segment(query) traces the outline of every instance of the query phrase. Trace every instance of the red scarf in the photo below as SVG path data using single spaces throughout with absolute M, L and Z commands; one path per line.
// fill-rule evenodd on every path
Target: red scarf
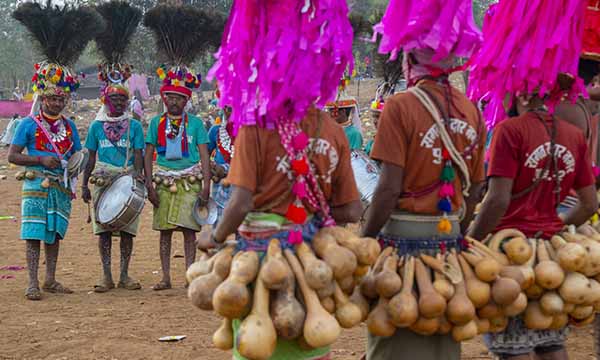
M 166 143 L 167 135 L 166 131 L 168 118 L 167 117 L 167 113 L 164 113 L 161 117 L 159 121 L 158 128 L 158 140 L 157 138 L 158 145 L 156 150 L 159 155 L 164 155 L 166 151 Z M 182 148 L 182 157 L 189 157 L 189 151 L 187 135 L 188 118 L 187 113 L 184 112 L 182 116 L 182 121 L 184 122 L 182 138 L 181 144 Z

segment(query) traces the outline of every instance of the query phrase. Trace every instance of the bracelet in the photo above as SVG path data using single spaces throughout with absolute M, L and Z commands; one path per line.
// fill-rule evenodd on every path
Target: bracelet
M 37 159 L 37 163 L 41 165 L 41 156 L 37 156 L 36 159 Z

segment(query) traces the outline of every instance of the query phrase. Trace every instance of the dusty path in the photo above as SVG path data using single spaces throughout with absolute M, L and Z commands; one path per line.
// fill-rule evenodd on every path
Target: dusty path
M 151 230 L 151 208 L 144 210 L 140 233 L 135 244 L 130 274 L 142 283 L 143 289 L 139 291 L 114 290 L 105 294 L 96 294 L 91 291 L 101 272 L 96 242 L 91 233 L 91 226 L 86 224 L 87 208 L 79 198 L 75 202 L 69 234 L 62 244 L 57 273 L 58 279 L 75 291 L 74 295 L 59 295 L 45 294 L 42 302 L 28 302 L 23 296 L 27 277 L 26 270 L 16 271 L 0 270 L 0 359 L 206 359 L 213 360 L 230 359 L 230 354 L 214 349 L 211 343 L 212 332 L 219 326 L 219 321 L 214 315 L 194 309 L 187 299 L 184 287 L 183 248 L 181 235 L 176 236 L 173 250 L 172 269 L 174 289 L 156 293 L 149 288 L 159 280 L 158 235 Z M 0 215 L 17 215 L 17 221 L 0 219 L 0 268 L 9 265 L 25 266 L 23 241 L 19 240 L 20 184 L 14 178 L 15 169 L 6 169 L 6 149 L 0 149 L 0 175 L 8 175 L 7 179 L 0 181 Z M 358 359 L 365 346 L 365 327 L 345 332 L 334 348 L 334 359 Z M 593 358 L 591 329 L 587 328 L 573 332 L 569 341 L 569 350 L 574 360 L 589 360 Z M 478 339 L 463 345 L 463 359 L 492 359 Z M 156 340 L 164 335 L 187 335 L 187 339 L 178 343 L 161 343 Z M 113 244 L 113 276 L 118 277 L 119 244 L 116 239 Z M 43 279 L 43 263 L 39 279 Z M 15 278 L 4 279 L 7 275 Z

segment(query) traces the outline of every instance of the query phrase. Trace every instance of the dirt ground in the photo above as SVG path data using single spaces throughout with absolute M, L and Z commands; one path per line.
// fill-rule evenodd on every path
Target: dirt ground
M 174 289 L 155 293 L 150 287 L 160 280 L 160 263 L 158 255 L 158 235 L 151 230 L 151 210 L 149 206 L 144 210 L 130 268 L 130 275 L 141 281 L 143 289 L 139 291 L 116 290 L 103 294 L 96 294 L 91 291 L 101 274 L 101 270 L 96 241 L 92 234 L 91 225 L 86 224 L 87 206 L 78 198 L 74 203 L 69 231 L 61 246 L 57 275 L 58 280 L 75 291 L 72 295 L 45 294 L 41 302 L 29 302 L 24 297 L 24 290 L 27 283 L 27 270 L 0 270 L 0 359 L 202 359 L 213 360 L 230 359 L 232 354 L 212 348 L 211 335 L 219 326 L 219 319 L 211 313 L 199 311 L 189 303 L 184 287 L 184 274 L 183 247 L 181 235 L 174 236 L 172 271 Z M 13 179 L 17 169 L 8 166 L 6 159 L 7 148 L 0 148 L 0 178 L 5 174 L 7 179 L 0 179 L 0 216 L 16 216 L 15 220 L 0 220 L 0 269 L 10 265 L 25 266 L 24 243 L 19 239 L 20 197 L 20 183 Z M 358 359 L 365 349 L 366 330 L 364 325 L 351 331 L 346 330 L 334 346 L 334 359 L 348 360 Z M 573 331 L 568 342 L 568 349 L 573 360 L 588 360 L 593 358 L 593 341 L 591 328 L 584 328 Z M 462 359 L 492 359 L 479 338 L 464 344 Z M 118 277 L 119 244 L 116 238 L 113 244 L 113 276 Z M 187 339 L 174 343 L 160 343 L 157 338 L 167 335 L 186 335 Z M 368 88 L 374 90 L 374 84 L 361 89 L 361 104 L 368 102 Z M 39 278 L 43 279 L 45 269 L 42 256 Z M 0 120 L 0 130 L 6 126 L 7 120 Z M 79 128 L 86 129 L 85 122 Z

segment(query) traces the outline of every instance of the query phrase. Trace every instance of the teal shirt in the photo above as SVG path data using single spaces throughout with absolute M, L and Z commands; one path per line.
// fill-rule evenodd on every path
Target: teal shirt
M 36 132 L 38 125 L 32 117 L 26 117 L 20 121 L 12 141 L 12 144 L 26 148 L 28 156 L 47 156 L 58 157 L 53 148 L 49 142 L 45 143 L 46 149 L 38 149 L 36 142 Z M 81 144 L 76 125 L 74 122 L 69 119 L 67 121 L 69 124 L 72 131 L 72 136 L 71 140 L 73 145 L 70 151 L 63 155 L 64 159 L 67 160 L 72 156 L 74 152 L 81 150 Z M 27 169 L 50 172 L 61 176 L 64 170 L 60 167 L 55 169 L 50 169 L 46 168 L 41 165 L 37 165 L 33 166 L 26 166 Z
M 365 153 L 370 156 L 374 142 L 374 139 L 372 139 L 368 141 L 364 149 Z
M 157 154 L 157 164 L 162 167 L 173 170 L 182 170 L 198 164 L 200 161 L 200 155 L 198 149 L 198 145 L 210 143 L 209 142 L 208 136 L 202 120 L 198 117 L 188 113 L 188 124 L 186 129 L 188 140 L 189 156 L 178 160 L 166 160 L 164 156 L 165 155 Z M 158 115 L 151 119 L 146 138 L 146 143 L 158 148 L 158 126 L 161 115 Z
M 118 142 L 113 143 L 107 139 L 103 127 L 103 122 L 96 120 L 91 125 L 86 139 L 85 146 L 89 150 L 97 152 L 98 161 L 118 167 L 123 167 L 124 165 L 127 152 L 127 131 L 123 134 Z M 129 161 L 128 166 L 133 166 L 134 162 L 134 150 L 142 150 L 144 147 L 144 137 L 142 125 L 138 120 L 131 119 L 130 139 L 130 144 Z
M 362 150 L 363 139 L 361 134 L 359 130 L 357 129 L 352 125 L 349 125 L 344 127 L 344 131 L 349 142 L 351 152 L 353 150 Z

